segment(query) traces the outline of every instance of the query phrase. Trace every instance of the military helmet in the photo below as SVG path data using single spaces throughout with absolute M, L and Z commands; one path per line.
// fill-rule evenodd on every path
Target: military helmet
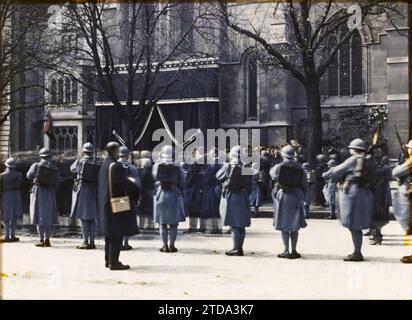
M 5 162 L 5 166 L 8 168 L 16 168 L 16 162 L 14 158 L 8 158 Z
M 82 151 L 85 153 L 92 153 L 94 149 L 94 147 L 92 143 L 88 142 L 84 144 L 82 148 Z
M 320 162 L 324 161 L 326 160 L 326 156 L 323 154 L 318 154 L 317 156 L 316 154 L 316 159 Z
M 411 139 L 408 143 L 409 144 L 404 145 L 408 148 L 412 148 L 412 141 Z
M 124 157 L 129 156 L 130 152 L 128 148 L 125 146 L 121 146 L 119 149 L 119 153 L 121 157 Z
M 302 168 L 305 170 L 309 170 L 310 169 L 310 165 L 309 162 L 305 162 L 302 164 Z
M 366 151 L 366 146 L 365 141 L 359 138 L 355 138 L 357 139 L 352 140 L 348 147 L 348 149 L 360 150 L 361 151 Z
M 294 159 L 295 155 L 295 149 L 290 145 L 285 145 L 281 150 L 281 154 L 282 158 L 292 160 L 290 159 Z
M 335 159 L 331 159 L 326 163 L 331 166 L 335 166 L 336 164 L 336 160 Z
M 39 155 L 42 158 L 46 158 L 51 156 L 51 153 L 49 149 L 45 147 L 44 146 L 41 150 L 40 148 Z

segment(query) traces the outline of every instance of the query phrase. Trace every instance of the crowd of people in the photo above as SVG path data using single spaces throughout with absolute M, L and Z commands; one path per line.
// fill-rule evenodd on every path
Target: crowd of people
M 311 218 L 310 205 L 328 207 L 330 211 L 329 218 L 334 220 L 338 216 L 343 226 L 351 232 L 355 252 L 346 257 L 344 261 L 363 261 L 361 250 L 363 237 L 362 230 L 368 229 L 372 245 L 381 244 L 382 240 L 381 228 L 390 221 L 389 207 L 393 205 L 389 182 L 395 179 L 400 183 L 394 199 L 395 215 L 408 234 L 412 231 L 409 210 L 409 169 L 412 158 L 412 140 L 406 147 L 408 154 L 394 169 L 390 168 L 388 158 L 379 147 L 368 148 L 363 140 L 355 139 L 348 146 L 349 156 L 345 159 L 333 149 L 317 156 L 317 163 L 311 164 L 305 160 L 301 147 L 294 141 L 279 147 L 261 147 L 254 151 L 260 152 L 260 163 L 242 163 L 242 155 L 247 151 L 237 145 L 228 151 L 225 164 L 219 162 L 219 150 L 194 151 L 194 163 L 176 163 L 173 146 L 163 146 L 155 162 L 150 151 L 131 151 L 115 142 L 108 143 L 105 149 L 106 154 L 101 164 L 94 156 L 94 147 L 90 142 L 83 145 L 83 156 L 74 161 L 70 168 L 74 178 L 71 218 L 80 220 L 83 242 L 76 247 L 85 250 L 96 249 L 95 241 L 96 233 L 100 232 L 105 238 L 105 265 L 112 270 L 122 270 L 130 268 L 119 261 L 120 250 L 131 250 L 128 240 L 141 229 L 159 229 L 162 244 L 160 251 L 166 253 L 177 253 L 176 243 L 179 223 L 189 219 L 189 227 L 184 233 L 206 232 L 211 234 L 232 233 L 233 248 L 225 253 L 229 256 L 242 256 L 247 227 L 251 226 L 251 217 L 258 214 L 264 200 L 271 199 L 273 204 L 273 227 L 281 233 L 284 249 L 279 258 L 296 259 L 301 257 L 297 250 L 299 230 L 307 226 L 306 219 Z M 26 175 L 33 184 L 30 196 L 30 211 L 31 223 L 37 226 L 39 238 L 36 247 L 50 247 L 51 228 L 59 223 L 55 195 L 58 173 L 51 151 L 44 147 L 39 152 L 40 161 L 32 164 Z M 6 170 L 0 175 L 0 200 L 1 216 L 5 229 L 3 242 L 17 242 L 16 224 L 22 217 L 21 190 L 22 174 L 16 170 L 16 162 L 12 157 L 5 161 Z M 402 257 L 402 263 L 412 263 L 412 256 Z M 247 167 L 251 169 L 252 175 L 242 172 Z M 227 231 L 223 231 L 223 226 L 229 227 Z

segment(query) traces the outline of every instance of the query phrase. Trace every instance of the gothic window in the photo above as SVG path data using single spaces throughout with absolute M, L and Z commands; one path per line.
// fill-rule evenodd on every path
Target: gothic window
M 70 103 L 71 99 L 71 82 L 69 78 L 67 76 L 65 79 L 65 103 Z
M 50 90 L 51 96 L 51 102 L 52 104 L 56 104 L 57 102 L 57 83 L 55 79 L 54 78 L 51 82 Z
M 257 62 L 255 58 L 249 55 L 246 60 L 246 70 L 247 86 L 246 90 L 247 94 L 247 116 L 248 120 L 257 120 L 258 114 L 258 105 L 257 88 L 258 84 L 257 81 L 258 77 L 257 72 Z
M 64 94 L 64 84 L 63 79 L 59 79 L 58 82 L 57 99 L 58 99 L 57 103 L 60 104 L 64 103 L 63 102 Z
M 71 94 L 71 102 L 73 103 L 77 103 L 78 95 L 78 86 L 77 81 L 73 79 L 71 82 L 72 89 Z
M 328 94 L 331 96 L 350 96 L 362 94 L 362 45 L 360 36 L 358 32 L 355 33 L 348 42 L 343 45 L 337 52 L 328 70 Z M 329 49 L 331 50 L 335 46 L 337 42 L 336 38 L 332 37 L 329 42 Z M 347 27 L 345 26 L 336 37 L 343 37 L 347 32 Z
M 59 153 L 68 152 L 73 152 L 77 151 L 78 145 L 78 130 L 77 126 L 63 126 L 61 127 L 53 127 L 54 140 L 53 138 L 50 142 L 51 144 L 51 149 Z

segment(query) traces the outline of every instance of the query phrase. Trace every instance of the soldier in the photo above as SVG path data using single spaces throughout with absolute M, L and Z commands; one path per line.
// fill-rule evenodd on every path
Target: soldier
M 141 198 L 138 205 L 139 225 L 141 229 L 149 228 L 147 229 L 153 228 L 153 195 L 155 188 L 155 181 L 152 174 L 152 163 L 151 159 L 144 158 L 139 160 L 141 165 L 140 172 L 141 194 Z
M 304 202 L 306 215 L 305 213 L 305 218 L 308 219 L 310 218 L 309 212 L 310 208 L 310 205 L 312 201 L 313 190 L 314 184 L 314 170 L 312 170 L 311 171 L 309 162 L 305 162 L 302 164 L 302 168 L 304 171 L 308 187 L 306 192 Z
M 225 163 L 216 175 L 216 179 L 223 181 L 223 187 L 220 208 L 220 212 L 224 226 L 230 226 L 233 240 L 233 249 L 227 252 L 226 255 L 233 256 L 243 256 L 243 245 L 246 233 L 245 228 L 251 226 L 251 215 L 249 201 L 249 195 L 251 183 L 251 177 L 243 174 L 241 172 L 244 166 L 241 160 L 242 150 L 240 146 L 235 146 L 230 150 L 229 157 L 229 163 Z
M 29 169 L 26 176 L 28 180 L 32 180 L 34 184 L 31 190 L 30 203 L 30 209 L 31 223 L 37 225 L 37 228 L 40 240 L 36 245 L 38 247 L 51 247 L 50 240 L 52 226 L 58 224 L 58 219 L 56 202 L 55 197 L 55 190 L 58 182 L 57 179 L 57 169 L 55 165 L 52 161 L 52 155 L 48 148 L 43 148 L 39 151 L 40 161 L 33 164 Z M 47 169 L 41 170 L 44 168 L 49 168 Z
M 350 157 L 342 163 L 330 169 L 321 176 L 326 179 L 343 177 L 344 181 L 339 190 L 340 218 L 343 226 L 349 229 L 351 233 L 354 246 L 354 252 L 346 257 L 343 261 L 364 261 L 361 251 L 362 241 L 362 230 L 370 227 L 371 219 L 371 214 L 373 203 L 373 196 L 370 187 L 375 174 L 368 169 L 370 160 L 366 156 L 366 147 L 365 142 L 361 139 L 354 139 L 348 146 Z
M 316 156 L 317 162 L 317 164 L 315 168 L 315 174 L 314 195 L 314 205 L 319 206 L 325 206 L 325 199 L 323 193 L 323 189 L 325 182 L 323 178 L 322 179 L 322 175 L 327 169 L 326 157 L 324 154 L 320 154 Z
M 184 232 L 187 233 L 193 233 L 198 231 L 202 232 L 206 231 L 205 219 L 201 218 L 201 211 L 203 188 L 202 189 L 203 173 L 203 165 L 198 161 L 203 157 L 197 149 L 195 154 L 196 162 L 188 166 L 187 175 L 187 209 L 189 217 L 189 229 Z
M 21 187 L 22 177 L 21 173 L 16 171 L 16 161 L 12 158 L 8 158 L 5 162 L 6 171 L 0 174 L 0 213 L 5 226 L 5 236 L 2 242 L 16 242 L 20 240 L 15 235 L 17 220 L 22 219 L 22 200 L 20 188 Z
M 281 151 L 283 162 L 273 167 L 269 173 L 274 182 L 274 188 L 272 192 L 274 215 L 274 228 L 282 232 L 282 238 L 284 246 L 284 252 L 278 255 L 279 258 L 296 259 L 302 257 L 296 250 L 298 239 L 298 232 L 300 228 L 306 227 L 304 201 L 307 190 L 307 180 L 304 171 L 294 158 L 295 154 L 293 147 L 286 145 Z M 292 253 L 289 252 L 289 238 L 292 246 Z
M 96 249 L 95 242 L 97 211 L 97 175 L 94 180 L 85 173 L 85 164 L 95 164 L 93 153 L 94 146 L 89 142 L 84 144 L 82 150 L 84 154 L 82 158 L 74 161 L 70 168 L 71 172 L 76 175 L 75 183 L 73 189 L 73 194 L 71 214 L 71 219 L 78 219 L 81 221 L 81 225 L 83 237 L 83 243 L 76 248 L 81 249 Z
M 123 167 L 118 161 L 119 153 L 119 144 L 115 142 L 109 142 L 105 148 L 108 154 L 100 167 L 98 181 L 98 220 L 100 224 L 102 232 L 105 238 L 105 266 L 111 270 L 125 270 L 130 268 L 130 266 L 122 264 L 119 260 L 123 237 L 127 236 L 131 236 L 137 233 L 137 227 L 136 216 L 134 206 L 139 197 L 139 191 L 136 184 L 129 180 Z M 129 206 L 117 206 L 116 203 L 124 204 L 127 196 L 129 199 Z M 124 200 L 122 202 L 112 201 L 120 198 Z
M 216 177 L 216 173 L 218 172 L 221 167 L 218 162 L 218 158 L 216 154 L 216 150 L 213 148 L 208 152 L 209 163 L 204 165 L 204 171 L 202 183 L 202 190 L 203 188 L 201 207 L 201 218 L 206 220 L 210 223 L 207 223 L 209 230 L 206 231 L 211 234 L 221 234 L 222 230 L 221 221 L 219 211 L 219 196 L 216 192 L 216 188 L 218 184 Z
M 412 235 L 412 221 L 410 200 L 412 199 L 411 195 L 412 188 L 411 190 L 410 179 L 412 163 L 412 140 L 410 140 L 406 146 L 408 155 L 407 158 L 405 154 L 405 161 L 401 164 L 396 166 L 392 171 L 392 176 L 397 179 L 399 184 L 398 189 L 394 195 L 394 214 L 396 219 L 400 224 L 405 231 L 407 235 Z M 404 256 L 401 260 L 402 263 L 406 263 L 408 264 L 412 263 L 412 255 Z
M 254 208 L 254 214 L 257 215 L 259 211 L 259 208 L 262 204 L 262 192 L 261 187 L 263 182 L 261 178 L 261 174 L 257 168 L 257 164 L 253 162 L 252 166 L 253 174 L 251 181 L 251 191 L 249 199 L 250 203 L 250 206 Z
M 383 157 L 378 157 L 377 162 L 376 182 L 374 185 L 372 190 L 374 198 L 374 206 L 372 219 L 371 224 L 371 239 L 369 244 L 374 245 L 378 245 L 382 244 L 383 236 L 381 232 L 382 227 L 386 225 L 389 221 L 389 208 L 392 204 L 392 201 L 390 187 L 390 181 L 392 177 L 392 170 L 389 165 L 387 156 L 381 156 Z
M 158 183 L 154 196 L 154 214 L 155 222 L 159 223 L 160 227 L 160 234 L 162 239 L 163 245 L 160 251 L 165 253 L 170 252 L 176 252 L 179 250 L 175 247 L 175 243 L 177 236 L 179 223 L 185 221 L 185 214 L 183 197 L 182 193 L 184 188 L 184 173 L 180 166 L 174 164 L 173 157 L 173 148 L 169 145 L 165 145 L 161 150 L 159 160 L 153 165 L 153 176 Z
M 330 209 L 330 214 L 328 218 L 331 219 L 336 219 L 336 199 L 337 185 L 338 181 L 336 177 L 332 177 L 328 179 L 325 179 L 325 184 L 323 189 L 323 193 L 326 201 L 326 204 L 329 205 Z M 329 169 L 335 166 L 336 166 L 336 162 L 333 158 L 327 162 L 327 164 Z
M 138 168 L 133 164 L 129 162 L 129 157 L 130 153 L 129 149 L 125 146 L 121 146 L 119 149 L 119 158 L 118 162 L 121 163 L 126 172 L 127 177 L 131 179 L 136 185 L 140 190 L 140 180 Z M 124 237 L 122 246 L 121 250 L 125 251 L 133 249 L 132 248 L 128 242 L 129 238 L 127 236 L 125 237 Z

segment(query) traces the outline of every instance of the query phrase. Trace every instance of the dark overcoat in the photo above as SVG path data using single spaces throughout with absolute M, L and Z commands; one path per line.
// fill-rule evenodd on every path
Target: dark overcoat
M 270 172 L 270 175 L 274 183 L 274 188 L 272 192 L 273 208 L 274 212 L 273 221 L 273 225 L 276 230 L 288 232 L 297 231 L 301 228 L 306 227 L 305 215 L 304 198 L 307 191 L 307 180 L 303 170 L 299 164 L 292 160 L 285 160 L 285 161 L 273 167 Z M 302 177 L 298 188 L 288 189 L 283 189 L 278 183 L 280 170 L 284 165 L 302 169 Z
M 392 198 L 390 188 L 390 182 L 392 175 L 392 169 L 387 165 L 382 165 L 378 167 L 376 174 L 377 176 L 377 181 L 372 190 L 374 199 L 373 203 L 374 205 L 372 219 L 372 227 L 377 227 L 381 228 L 389 222 L 390 217 L 389 208 L 392 204 Z
M 152 168 L 142 168 L 140 171 L 141 195 L 138 207 L 138 214 L 144 216 L 153 216 L 153 198 L 155 187 L 155 181 L 152 174 Z
M 118 237 L 131 236 L 137 233 L 137 224 L 135 212 L 133 208 L 134 204 L 139 198 L 139 191 L 137 185 L 128 179 L 123 166 L 110 156 L 108 156 L 103 162 L 100 169 L 98 183 L 98 221 L 101 232 L 107 237 Z M 114 164 L 112 171 L 112 179 L 113 197 L 118 197 L 129 196 L 131 201 L 132 210 L 118 213 L 113 213 L 111 208 L 109 190 L 109 167 L 113 162 Z
M 249 200 L 249 190 L 242 188 L 241 190 L 237 191 L 228 190 L 225 184 L 229 177 L 231 169 L 232 164 L 225 163 L 220 170 L 216 173 L 216 178 L 224 182 L 223 189 L 220 201 L 220 213 L 224 226 L 239 227 L 241 228 L 251 226 L 251 214 Z
M 202 195 L 201 208 L 201 218 L 220 218 L 219 209 L 219 197 L 216 193 L 216 188 L 218 184 L 216 177 L 216 174 L 220 168 L 220 164 L 207 164 L 204 166 L 204 170 L 202 186 L 203 191 Z
M 22 219 L 22 200 L 20 187 L 22 182 L 22 175 L 13 168 L 7 168 L 6 171 L 0 174 L 0 211 L 1 217 L 3 221 L 14 221 Z
M 47 186 L 38 184 L 36 180 L 37 171 L 39 166 L 44 166 L 52 168 L 56 166 L 51 160 L 41 159 L 39 163 L 34 163 L 27 172 L 26 176 L 28 180 L 33 180 L 34 184 L 31 190 L 30 201 L 30 209 L 31 223 L 43 227 L 49 227 L 58 224 L 58 218 L 56 200 L 55 194 L 57 182 L 56 180 L 56 185 L 47 185 Z
M 343 225 L 348 229 L 358 231 L 370 228 L 373 206 L 373 196 L 371 190 L 363 186 L 356 182 L 349 182 L 346 187 L 341 186 L 339 189 L 339 195 L 340 219 Z M 336 166 L 331 168 L 323 174 L 324 179 L 342 177 L 346 181 L 352 181 L 355 174 L 355 170 L 358 161 L 364 161 L 365 156 L 361 155 L 353 155 L 342 163 Z
M 71 214 L 71 218 L 75 219 L 86 220 L 93 220 L 97 218 L 97 186 L 96 182 L 84 181 L 81 176 L 82 170 L 85 163 L 93 163 L 93 158 L 85 156 L 81 159 L 76 160 L 71 166 L 70 169 L 71 172 L 76 175 L 76 181 L 73 188 L 73 192 Z
M 249 199 L 250 203 L 250 206 L 256 207 L 260 207 L 262 204 L 262 190 L 261 185 L 262 187 L 263 182 L 259 181 L 260 172 L 256 174 L 251 177 L 251 191 Z
M 190 165 L 189 166 L 188 171 L 186 175 L 187 179 L 186 185 L 187 187 L 187 191 L 188 201 L 187 205 L 188 215 L 191 217 L 201 217 L 201 211 L 203 191 L 202 180 L 203 182 L 203 169 L 201 164 L 195 163 Z

